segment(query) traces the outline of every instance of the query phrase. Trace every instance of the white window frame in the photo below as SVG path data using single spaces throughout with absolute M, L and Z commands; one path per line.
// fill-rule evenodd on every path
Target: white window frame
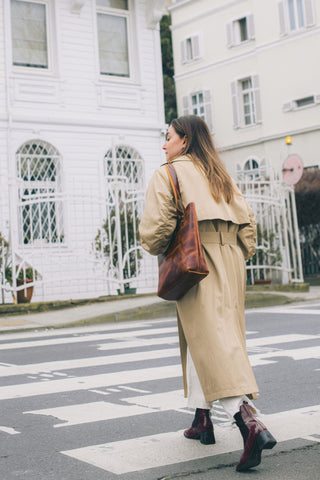
M 229 48 L 242 45 L 249 43 L 255 39 L 255 34 L 254 19 L 253 14 L 249 13 L 240 16 L 232 20 L 226 25 L 227 37 L 227 44 Z M 240 23 L 244 18 L 246 21 L 247 38 L 241 41 Z
M 207 89 L 201 89 L 203 90 L 198 90 L 191 93 L 187 95 L 182 97 L 183 111 L 183 115 L 197 115 L 204 119 L 208 126 L 210 131 L 213 132 L 212 109 L 212 97 L 211 90 Z M 199 114 L 194 111 L 194 106 L 195 104 L 195 108 L 199 108 L 204 110 Z M 192 103 L 193 96 L 197 98 L 196 104 Z M 200 101 L 200 97 L 202 97 L 202 102 Z
M 231 84 L 231 91 L 234 126 L 235 129 L 252 127 L 262 122 L 261 107 L 259 80 L 259 76 L 255 74 L 249 74 L 249 75 L 236 79 Z M 252 83 L 248 90 L 243 90 L 243 82 L 248 80 Z M 250 123 L 246 123 L 245 119 L 247 115 L 250 115 Z M 245 106 L 249 105 L 251 111 L 245 112 Z M 244 101 L 245 96 L 249 96 L 249 104 Z
M 191 63 L 200 59 L 203 57 L 202 46 L 202 36 L 200 33 L 196 33 L 185 38 L 180 42 L 181 56 L 181 63 L 186 64 Z
M 310 94 L 312 95 L 307 95 L 298 99 L 284 103 L 283 106 L 283 112 L 287 112 L 300 110 L 308 108 L 312 108 L 320 104 L 320 94 Z M 299 105 L 299 103 L 310 98 L 313 98 L 313 102 L 303 104 Z
M 64 208 L 62 190 L 62 159 L 60 154 L 54 146 L 46 141 L 32 139 L 26 142 L 16 151 L 17 181 L 18 190 L 17 194 L 18 202 L 19 241 L 20 245 L 29 246 L 52 246 L 59 247 L 65 245 Z M 33 168 L 38 169 L 38 178 L 33 178 L 34 174 L 31 167 L 34 162 Z M 42 166 L 47 160 L 51 160 L 50 169 Z M 52 166 L 54 166 L 55 171 L 55 175 L 54 179 L 50 178 Z
M 244 163 L 243 167 L 242 172 L 244 175 L 252 180 L 261 176 L 260 173 L 260 165 L 258 160 L 254 157 L 249 157 Z
M 128 0 L 128 10 L 120 9 L 109 7 L 103 7 L 96 4 L 96 20 L 97 42 L 98 61 L 99 67 L 99 74 L 100 80 L 106 80 L 123 81 L 134 80 L 135 76 L 134 60 L 133 47 L 134 42 L 133 35 L 133 30 L 132 19 L 133 13 L 132 0 Z M 99 49 L 99 39 L 98 18 L 98 14 L 102 14 L 107 15 L 123 17 L 126 19 L 127 32 L 128 64 L 129 76 L 109 73 L 101 73 L 101 65 Z
M 54 13 L 52 3 L 50 0 L 18 0 L 22 3 L 31 3 L 44 5 L 46 14 L 45 18 L 46 24 L 46 37 L 47 59 L 48 64 L 47 67 L 40 67 L 21 65 L 15 65 L 13 62 L 13 44 L 12 33 L 11 6 L 11 0 L 9 0 L 10 8 L 10 15 L 9 19 L 10 23 L 10 34 L 11 56 L 11 63 L 13 72 L 27 73 L 31 73 L 52 74 L 56 68 L 54 50 L 56 47 L 54 40 Z
M 282 0 L 278 2 L 280 29 L 280 35 L 286 35 L 298 33 L 302 31 L 315 25 L 315 15 L 314 0 L 301 0 L 302 4 L 303 14 L 303 25 L 299 26 L 299 18 L 297 2 L 298 0 L 294 0 L 294 10 L 295 26 L 293 29 L 290 23 L 289 0 Z

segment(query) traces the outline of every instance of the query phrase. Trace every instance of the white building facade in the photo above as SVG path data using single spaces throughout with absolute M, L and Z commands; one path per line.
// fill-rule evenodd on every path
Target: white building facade
M 232 0 L 171 0 L 169 10 L 172 17 L 172 29 L 178 114 L 197 113 L 207 120 L 223 159 L 230 173 L 235 176 L 237 166 L 250 168 L 259 166 L 263 159 L 267 159 L 277 172 L 281 172 L 283 163 L 289 154 L 299 155 L 305 167 L 320 166 L 320 65 L 316 58 L 320 45 L 320 0 Z M 290 135 L 293 143 L 287 144 L 285 140 Z
M 0 8 L 0 233 L 10 244 L 10 257 L 7 262 L 13 269 L 30 268 L 38 271 L 34 300 L 46 300 L 94 297 L 122 292 L 127 283 L 141 291 L 154 290 L 155 263 L 141 252 L 136 234 L 146 186 L 152 173 L 163 161 L 161 146 L 165 127 L 159 25 L 165 2 L 152 0 L 1 0 Z M 0 280 L 3 301 L 10 301 L 12 293 L 4 278 L 4 259 Z
M 320 167 L 320 65 L 316 58 L 320 45 L 320 0 L 171 0 L 169 9 L 172 19 L 172 31 L 178 115 L 194 114 L 199 115 L 206 120 L 229 172 L 236 179 L 255 211 L 259 229 L 257 254 L 248 267 L 251 283 L 269 278 L 280 283 L 303 280 L 298 228 L 293 187 L 285 182 L 294 183 L 305 167 Z

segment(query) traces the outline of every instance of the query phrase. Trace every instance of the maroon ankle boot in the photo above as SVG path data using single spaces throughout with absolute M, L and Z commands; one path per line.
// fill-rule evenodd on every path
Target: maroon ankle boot
M 194 419 L 191 427 L 184 431 L 184 436 L 189 439 L 200 439 L 201 444 L 215 444 L 215 439 L 214 435 L 213 426 L 210 416 L 210 410 L 197 408 L 196 410 Z
M 240 407 L 240 411 L 236 414 L 234 416 L 236 423 L 239 428 L 244 441 L 244 451 L 236 468 L 237 471 L 244 471 L 261 464 L 261 453 L 263 449 L 272 449 L 277 443 L 275 439 L 267 429 L 263 423 L 255 417 L 249 405 L 245 401 Z

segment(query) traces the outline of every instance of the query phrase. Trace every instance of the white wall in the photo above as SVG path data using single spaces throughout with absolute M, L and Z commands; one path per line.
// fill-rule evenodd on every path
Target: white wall
M 71 2 L 63 0 L 52 1 L 52 18 L 54 68 L 51 72 L 11 68 L 10 8 L 9 0 L 0 3 L 0 68 L 0 231 L 5 231 L 10 221 L 14 237 L 12 241 L 18 251 L 35 264 L 41 272 L 44 282 L 35 292 L 35 299 L 56 299 L 90 297 L 111 293 L 101 270 L 98 279 L 89 252 L 98 228 L 104 219 L 105 211 L 104 201 L 105 189 L 103 174 L 103 157 L 113 144 L 132 146 L 145 161 L 145 184 L 149 179 L 152 173 L 163 161 L 161 146 L 161 132 L 164 128 L 164 113 L 159 26 L 148 24 L 147 13 L 151 14 L 144 0 L 132 0 L 133 64 L 134 78 L 128 79 L 100 76 L 96 26 L 95 0 L 87 0 L 79 13 L 71 13 Z M 16 152 L 21 145 L 32 138 L 50 142 L 59 152 L 62 158 L 62 181 L 63 187 L 66 241 L 64 245 L 35 247 L 18 245 L 17 206 L 13 205 L 13 216 L 9 216 L 9 201 L 7 188 L 9 177 L 16 183 Z M 5 52 L 9 57 L 9 67 L 4 64 Z M 154 284 L 143 285 L 144 290 L 154 288 Z M 11 205 L 17 200 L 15 188 Z M 9 80 L 9 91 L 5 87 L 6 76 Z M 10 106 L 9 116 L 5 109 L 7 101 Z M 150 259 L 150 270 L 154 268 Z
M 320 47 L 320 0 L 314 0 L 315 14 L 315 24 L 302 30 L 281 36 L 278 5 L 278 1 L 244 0 L 232 2 L 201 0 L 192 0 L 186 3 L 171 3 L 173 45 L 174 49 L 176 86 L 179 115 L 183 113 L 183 97 L 191 92 L 210 88 L 212 92 L 212 106 L 215 143 L 223 151 L 222 156 L 230 172 L 235 173 L 235 162 L 244 162 L 251 154 L 262 158 L 267 155 L 275 168 L 279 170 L 286 150 L 285 137 L 291 135 L 293 139 L 291 150 L 301 156 L 305 166 L 320 164 L 319 152 L 320 134 L 320 104 L 288 112 L 283 111 L 284 104 L 301 98 L 320 94 L 320 65 L 317 59 L 317 52 Z M 234 129 L 230 83 L 234 80 L 255 74 L 259 75 L 262 118 L 262 123 L 244 128 Z M 227 24 L 233 20 L 253 13 L 254 18 L 255 34 L 254 39 L 237 46 L 229 47 L 227 43 Z M 181 64 L 180 43 L 185 37 L 201 32 L 203 54 L 202 58 L 188 64 Z

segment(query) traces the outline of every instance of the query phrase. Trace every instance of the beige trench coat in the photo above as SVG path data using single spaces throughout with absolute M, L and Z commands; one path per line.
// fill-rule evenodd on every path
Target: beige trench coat
M 258 389 L 246 351 L 244 307 L 246 276 L 245 261 L 255 253 L 256 227 L 253 212 L 237 188 L 233 201 L 228 205 L 223 199 L 218 204 L 212 197 L 207 179 L 193 163 L 189 156 L 182 156 L 172 162 L 177 174 L 183 202 L 185 206 L 190 202 L 195 202 L 201 240 L 210 274 L 177 302 L 178 326 L 185 395 L 187 396 L 186 355 L 188 346 L 194 363 L 206 401 L 210 402 L 218 399 L 232 396 L 245 395 L 255 398 Z M 144 249 L 154 255 L 165 253 L 175 228 L 177 217 L 172 191 L 165 166 L 161 166 L 152 176 L 147 191 L 145 208 L 139 228 L 141 243 Z

